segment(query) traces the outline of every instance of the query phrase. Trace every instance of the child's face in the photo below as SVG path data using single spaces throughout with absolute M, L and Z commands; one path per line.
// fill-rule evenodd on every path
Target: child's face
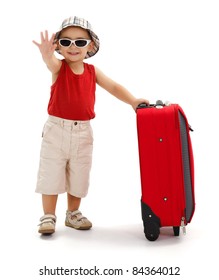
M 71 61 L 83 61 L 87 53 L 87 52 L 92 50 L 95 44 L 91 41 L 84 47 L 78 47 L 73 43 L 70 44 L 70 46 L 62 46 L 58 41 L 58 47 L 60 51 L 61 55 L 63 55 L 65 59 L 67 59 Z M 78 27 L 69 27 L 64 29 L 61 33 L 59 37 L 59 39 L 63 39 L 64 38 L 72 40 L 80 39 L 84 39 L 91 40 L 90 35 L 89 35 L 88 31 L 82 28 Z

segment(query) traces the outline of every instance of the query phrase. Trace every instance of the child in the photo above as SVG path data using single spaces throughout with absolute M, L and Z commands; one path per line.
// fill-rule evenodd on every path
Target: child
M 49 39 L 47 31 L 41 33 L 41 43 L 33 42 L 39 49 L 42 55 L 43 60 L 52 74 L 52 80 L 51 93 L 48 108 L 49 117 L 44 127 L 36 192 L 41 193 L 44 213 L 40 220 L 39 234 L 51 234 L 55 232 L 56 217 L 55 212 L 58 195 L 67 191 L 67 202 L 68 206 L 66 216 L 65 225 L 76 229 L 85 230 L 92 228 L 92 224 L 79 210 L 81 199 L 87 195 L 89 183 L 89 175 L 91 167 L 92 158 L 93 136 L 90 122 L 95 116 L 94 108 L 95 100 L 95 90 L 97 84 L 119 99 L 131 105 L 135 111 L 137 105 L 143 102 L 149 104 L 148 100 L 142 99 L 137 99 L 122 86 L 109 78 L 96 67 L 90 64 L 84 63 L 84 60 L 96 54 L 99 49 L 99 38 L 92 30 L 90 23 L 82 18 L 73 17 L 64 20 L 59 31 L 54 34 Z M 55 50 L 65 58 L 60 61 L 54 54 Z

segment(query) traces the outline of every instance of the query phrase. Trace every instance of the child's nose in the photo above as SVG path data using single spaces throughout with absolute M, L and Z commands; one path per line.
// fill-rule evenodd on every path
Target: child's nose
M 70 46 L 70 48 L 77 48 L 73 42 Z

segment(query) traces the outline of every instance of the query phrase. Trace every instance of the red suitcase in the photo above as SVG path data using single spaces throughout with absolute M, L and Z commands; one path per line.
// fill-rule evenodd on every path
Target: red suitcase
M 172 226 L 175 237 L 179 235 L 181 226 L 185 234 L 185 227 L 191 220 L 193 216 L 195 208 L 194 183 L 194 164 L 190 133 L 191 129 L 182 108 L 176 104 L 166 106 L 160 100 L 154 105 L 139 104 L 137 111 L 137 125 L 141 182 L 141 187 L 142 193 L 141 206 L 145 237 L 152 242 L 159 237 L 161 227 Z

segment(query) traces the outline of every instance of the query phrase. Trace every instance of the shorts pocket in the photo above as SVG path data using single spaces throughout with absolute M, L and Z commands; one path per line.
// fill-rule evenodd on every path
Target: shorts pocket
M 80 137 L 78 151 L 78 161 L 81 163 L 91 163 L 92 159 L 93 147 L 93 140 L 94 142 L 93 135 L 93 131 L 91 125 L 87 126 L 83 129 L 80 132 Z
M 55 127 L 55 123 L 51 122 L 52 121 L 47 121 L 44 125 L 42 133 L 42 138 L 44 138 L 45 140 L 45 138 L 52 129 L 54 125 Z

